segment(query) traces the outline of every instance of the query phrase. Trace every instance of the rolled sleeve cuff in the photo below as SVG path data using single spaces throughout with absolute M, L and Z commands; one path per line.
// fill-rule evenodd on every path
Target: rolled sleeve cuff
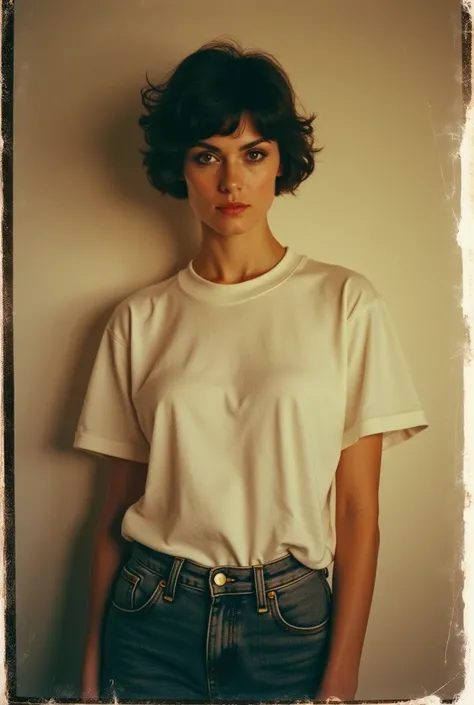
M 140 446 L 108 439 L 101 438 L 84 431 L 78 431 L 75 436 L 73 447 L 76 449 L 81 450 L 100 456 L 110 456 L 133 461 L 145 463 L 149 462 L 149 448 L 145 446 Z
M 393 447 L 411 438 L 428 427 L 427 420 L 423 411 L 412 412 L 364 420 L 344 432 L 342 442 L 342 450 L 352 445 L 365 436 L 383 433 L 383 450 Z

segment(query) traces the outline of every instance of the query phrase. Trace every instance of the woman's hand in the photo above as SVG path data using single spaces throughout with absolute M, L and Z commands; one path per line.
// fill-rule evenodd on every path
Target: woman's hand
M 354 700 L 356 695 L 357 687 L 357 681 L 342 683 L 322 683 L 316 697 L 316 702 L 320 701 L 330 703 L 345 702 Z

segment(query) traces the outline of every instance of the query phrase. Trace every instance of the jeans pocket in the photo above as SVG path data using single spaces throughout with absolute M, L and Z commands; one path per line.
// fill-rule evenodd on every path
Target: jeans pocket
M 141 563 L 136 558 L 131 557 L 122 567 L 114 586 L 112 596 L 112 603 L 113 607 L 122 612 L 130 614 L 143 613 L 159 601 L 166 583 L 162 580 L 160 575 L 151 570 Z
M 299 634 L 316 634 L 325 630 L 329 625 L 331 613 L 331 605 L 332 601 L 330 588 L 324 576 L 318 571 L 313 571 L 288 585 L 270 591 L 267 596 L 271 613 L 278 625 L 288 631 Z

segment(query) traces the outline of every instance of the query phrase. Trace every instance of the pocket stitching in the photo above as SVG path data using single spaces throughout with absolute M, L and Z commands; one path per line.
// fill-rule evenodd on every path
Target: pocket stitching
M 160 581 L 158 585 L 155 589 L 152 594 L 146 602 L 141 607 L 134 609 L 129 609 L 119 606 L 112 598 L 112 605 L 118 610 L 125 613 L 129 614 L 133 614 L 141 612 L 146 609 L 150 607 L 158 601 L 164 588 L 163 581 Z M 127 568 L 123 568 L 136 578 L 137 578 L 132 589 L 131 598 L 133 605 L 133 596 L 136 589 L 142 579 L 141 576 L 137 576 Z
M 140 579 L 140 576 L 128 568 L 127 565 L 124 565 L 121 572 L 122 572 L 123 577 L 129 582 L 130 582 L 135 586 Z
M 278 602 L 278 596 L 275 591 L 271 591 L 266 595 L 269 599 L 272 613 L 278 623 L 288 631 L 299 633 L 317 633 L 323 630 L 329 622 L 329 616 L 324 621 L 317 625 L 304 627 L 291 624 L 285 620 L 281 613 Z

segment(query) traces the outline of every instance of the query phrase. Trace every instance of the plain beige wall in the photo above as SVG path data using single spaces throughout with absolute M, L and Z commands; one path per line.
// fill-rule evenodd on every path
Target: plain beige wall
M 74 429 L 101 332 L 114 305 L 132 291 L 171 275 L 196 253 L 200 234 L 187 205 L 162 197 L 148 185 L 140 163 L 139 94 L 146 72 L 155 80 L 206 40 L 227 34 L 276 54 L 288 71 L 304 107 L 318 115 L 315 125 L 318 145 L 325 146 L 314 175 L 300 187 L 298 197 L 277 198 L 269 220 L 279 241 L 313 257 L 357 269 L 370 278 L 389 304 L 431 429 L 385 455 L 381 487 L 381 548 L 377 584 L 363 658 L 358 697 L 364 699 L 414 698 L 430 692 L 450 698 L 462 688 L 460 569 L 462 493 L 460 474 L 462 455 L 462 359 L 461 268 L 455 233 L 459 209 L 459 168 L 456 158 L 462 117 L 460 3 L 453 0 L 365 0 L 361 3 L 306 0 L 241 0 L 237 3 L 208 0 L 15 0 L 14 245 L 15 445 L 18 696 L 77 696 L 93 522 L 101 499 L 101 473 L 94 460 L 71 449 Z

